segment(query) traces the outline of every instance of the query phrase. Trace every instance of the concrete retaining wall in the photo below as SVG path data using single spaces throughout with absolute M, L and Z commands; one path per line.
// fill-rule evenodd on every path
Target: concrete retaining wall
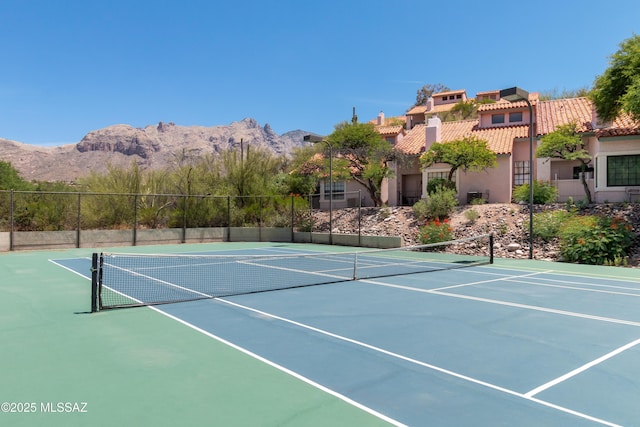
M 289 228 L 230 227 L 232 228 L 221 227 L 217 228 L 167 229 L 139 230 L 92 230 L 81 231 L 80 235 L 75 231 L 22 231 L 13 233 L 13 250 L 54 249 L 82 247 L 94 248 L 101 247 L 189 243 L 199 243 L 220 241 L 241 242 L 283 242 L 329 244 L 331 238 L 334 245 L 379 248 L 392 248 L 402 246 L 402 239 L 398 237 L 392 237 L 337 234 L 301 232 L 294 232 Z M 0 232 L 0 251 L 11 251 L 11 234 L 7 232 Z

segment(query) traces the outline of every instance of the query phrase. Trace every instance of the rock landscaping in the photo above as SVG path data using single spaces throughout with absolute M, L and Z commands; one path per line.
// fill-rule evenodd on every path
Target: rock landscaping
M 513 204 L 482 204 L 459 206 L 449 220 L 456 239 L 490 233 L 494 233 L 494 253 L 496 257 L 509 258 L 529 258 L 528 222 L 529 212 L 527 205 Z M 401 236 L 404 246 L 419 244 L 418 231 L 421 224 L 416 217 L 411 207 L 384 207 L 380 208 L 361 208 L 358 220 L 358 208 L 338 209 L 333 211 L 333 234 L 356 234 L 359 226 L 363 235 L 390 236 Z M 586 208 L 583 213 L 611 216 L 623 219 L 632 225 L 636 237 L 629 255 L 628 267 L 640 267 L 640 203 L 632 204 L 601 204 Z M 534 242 L 533 257 L 538 260 L 559 261 L 560 254 L 558 241 L 545 242 L 537 238 Z M 317 210 L 314 214 L 314 231 L 329 231 L 329 212 Z M 535 206 L 535 212 L 568 208 L 563 204 Z M 457 248 L 456 252 L 473 253 L 480 250 L 471 243 Z M 477 213 L 468 214 L 467 210 L 473 210 Z

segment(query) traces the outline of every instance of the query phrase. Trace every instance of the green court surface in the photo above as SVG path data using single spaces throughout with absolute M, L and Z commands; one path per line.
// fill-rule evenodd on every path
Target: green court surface
M 0 426 L 125 426 L 129 425 L 180 426 L 203 425 L 234 426 L 324 426 L 388 425 L 383 421 L 310 385 L 149 309 L 142 308 L 89 314 L 90 288 L 88 281 L 51 263 L 48 259 L 91 255 L 89 250 L 5 253 L 0 255 L 0 366 L 2 370 L 0 401 L 3 405 L 12 404 L 14 412 L 0 412 Z M 158 251 L 184 251 L 186 246 L 153 248 Z
M 208 425 L 227 426 L 380 426 L 400 423 L 302 376 L 247 352 L 151 308 L 133 308 L 90 313 L 90 281 L 81 275 L 61 267 L 50 260 L 90 257 L 93 249 L 72 249 L 59 251 L 13 252 L 0 254 L 0 365 L 2 372 L 0 387 L 0 426 L 126 426 L 130 425 L 179 426 Z M 521 278 L 528 272 L 553 272 L 597 279 L 621 279 L 640 286 L 640 274 L 634 269 L 561 264 L 538 261 L 497 259 L 494 267 L 501 269 L 518 269 Z M 218 243 L 195 245 L 167 245 L 115 249 L 130 252 L 165 253 L 270 247 L 269 243 Z M 536 398 L 522 400 L 528 393 L 512 393 L 504 401 L 537 408 Z M 307 247 L 325 251 L 350 251 L 354 248 L 308 245 Z M 464 383 L 462 389 L 484 387 L 484 382 Z M 260 302 L 275 304 L 277 290 Z M 508 309 L 514 312 L 526 305 L 511 303 Z M 625 331 L 638 326 L 636 321 L 622 327 Z M 582 417 L 576 425 L 593 425 Z M 640 387 L 640 380 L 634 379 L 630 389 Z M 488 298 L 466 297 L 465 303 Z M 566 313 L 560 310 L 549 310 L 553 316 Z M 429 297 L 445 295 L 434 289 Z M 535 312 L 532 316 L 546 316 L 548 312 Z M 488 395 L 502 388 L 492 386 Z M 608 418 L 615 425 L 616 413 Z M 553 389 L 556 383 L 548 382 L 549 389 Z M 595 315 L 585 321 L 598 321 Z M 455 381 L 467 379 L 459 374 Z M 547 406 L 543 410 L 557 415 Z M 376 287 L 386 290 L 390 284 Z M 516 418 L 511 425 L 521 425 Z M 633 411 L 624 416 L 633 418 Z

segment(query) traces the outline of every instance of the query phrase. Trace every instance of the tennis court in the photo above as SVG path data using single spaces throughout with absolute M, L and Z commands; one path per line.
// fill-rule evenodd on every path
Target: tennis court
M 106 291 L 137 303 L 159 302 L 115 285 L 109 277 L 122 284 L 134 282 L 142 286 L 184 287 L 183 281 L 281 284 L 288 289 L 235 295 L 227 290 L 212 299 L 204 287 L 196 300 L 142 307 L 89 312 L 91 304 L 92 250 L 77 250 L 0 254 L 0 333 L 4 348 L 0 356 L 5 379 L 0 386 L 0 401 L 12 403 L 14 411 L 2 412 L 0 422 L 15 425 L 163 425 L 362 426 L 388 425 L 487 426 L 504 425 L 535 426 L 640 425 L 640 281 L 637 270 L 496 259 L 493 265 L 456 260 L 453 270 L 440 270 L 441 259 L 420 264 L 420 271 L 367 274 L 366 266 L 384 265 L 379 252 L 359 254 L 357 280 L 350 280 L 353 249 L 335 246 L 229 243 L 125 248 L 136 253 L 186 254 L 178 262 L 162 260 L 160 265 L 118 265 L 111 273 L 104 269 Z M 196 279 L 191 277 L 213 253 L 215 260 L 243 264 L 243 270 L 229 270 L 220 278 L 209 272 Z M 286 280 L 302 270 L 322 281 L 322 286 L 290 287 Z M 294 255 L 321 252 L 324 263 L 317 269 Z M 36 411 L 18 411 L 20 404 L 34 403 Z M 402 257 L 400 264 L 415 266 L 414 259 Z M 111 257 L 102 262 L 115 265 Z

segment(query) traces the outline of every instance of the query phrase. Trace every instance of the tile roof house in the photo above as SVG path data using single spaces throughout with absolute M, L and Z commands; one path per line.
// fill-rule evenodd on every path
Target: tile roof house
M 381 190 L 382 199 L 388 206 L 412 205 L 425 196 L 427 183 L 430 179 L 447 177 L 451 166 L 444 164 L 437 164 L 423 170 L 418 159 L 435 141 L 445 143 L 471 135 L 487 142 L 488 147 L 497 154 L 497 167 L 478 172 L 456 171 L 454 178 L 460 204 L 466 203 L 472 198 L 481 197 L 490 202 L 511 203 L 514 187 L 528 182 L 531 166 L 534 179 L 551 183 L 558 188 L 560 201 L 584 199 L 585 193 L 580 178 L 579 162 L 556 159 L 534 159 L 532 166 L 529 157 L 529 125 L 533 122 L 534 150 L 544 136 L 554 131 L 561 125 L 576 122 L 592 159 L 586 178 L 594 202 L 634 201 L 640 197 L 640 123 L 623 114 L 610 123 L 600 123 L 590 100 L 585 97 L 542 101 L 536 92 L 529 94 L 533 115 L 530 121 L 528 104 L 524 101 L 510 102 L 499 98 L 499 91 L 478 92 L 475 99 L 496 101 L 477 105 L 477 119 L 441 122 L 437 114 L 451 110 L 457 102 L 469 100 L 464 90 L 435 93 L 426 105 L 411 108 L 406 114 L 403 127 L 397 117 L 387 119 L 382 112 L 372 122 L 378 131 L 396 150 L 396 160 L 389 163 L 394 172 L 392 177 L 386 179 Z M 333 206 L 337 208 L 351 206 L 372 206 L 373 202 L 360 185 L 352 180 L 333 182 Z M 329 204 L 329 187 L 324 179 L 321 184 L 319 207 L 326 208 Z
M 441 114 L 450 111 L 457 103 L 467 101 L 466 89 L 436 93 L 435 93 L 428 99 L 426 105 L 413 106 L 406 114 L 407 129 L 411 129 L 419 124 L 424 124 L 427 118 L 433 115 Z
M 583 98 L 563 99 L 539 102 L 537 116 L 538 124 L 536 136 L 538 140 L 545 135 L 555 130 L 557 126 L 573 122 L 577 124 L 586 148 L 592 159 L 586 176 L 593 201 L 598 203 L 609 202 L 635 201 L 640 193 L 640 122 L 633 120 L 628 114 L 622 114 L 610 123 L 601 123 L 590 100 Z M 570 198 L 576 200 L 584 199 L 585 195 L 579 176 L 581 172 L 577 161 L 572 162 L 558 159 L 551 159 L 540 163 L 536 178 L 540 180 L 550 181 L 558 188 L 560 201 Z
M 478 105 L 478 119 L 447 122 L 441 122 L 434 113 L 436 97 L 440 96 L 440 106 L 453 107 L 459 94 L 467 100 L 463 90 L 434 95 L 427 106 L 414 107 L 407 112 L 407 133 L 394 145 L 404 160 L 395 164 L 395 176 L 388 181 L 384 192 L 388 205 L 410 205 L 423 197 L 429 179 L 445 177 L 450 167 L 444 164 L 434 165 L 424 171 L 420 168 L 418 158 L 434 142 L 447 142 L 471 136 L 487 141 L 488 147 L 497 154 L 498 167 L 480 172 L 456 171 L 455 178 L 460 203 L 466 203 L 470 198 L 480 196 L 491 202 L 511 202 L 514 187 L 529 181 L 529 110 L 526 101 L 512 102 L 499 99 L 499 91 L 479 92 L 476 99 L 495 99 L 496 102 Z M 610 124 L 598 123 L 591 100 L 580 98 L 540 101 L 537 93 L 531 93 L 529 97 L 533 112 L 534 146 L 538 145 L 542 137 L 556 130 L 559 125 L 576 122 L 592 158 L 594 167 L 587 171 L 588 181 L 596 202 L 629 200 L 640 192 L 640 123 L 623 114 Z M 533 170 L 535 179 L 553 183 L 558 188 L 560 201 L 570 198 L 577 200 L 584 198 L 584 191 L 579 176 L 578 163 L 557 159 L 534 159 Z M 452 104 L 443 104 L 446 96 L 447 102 L 453 93 Z

